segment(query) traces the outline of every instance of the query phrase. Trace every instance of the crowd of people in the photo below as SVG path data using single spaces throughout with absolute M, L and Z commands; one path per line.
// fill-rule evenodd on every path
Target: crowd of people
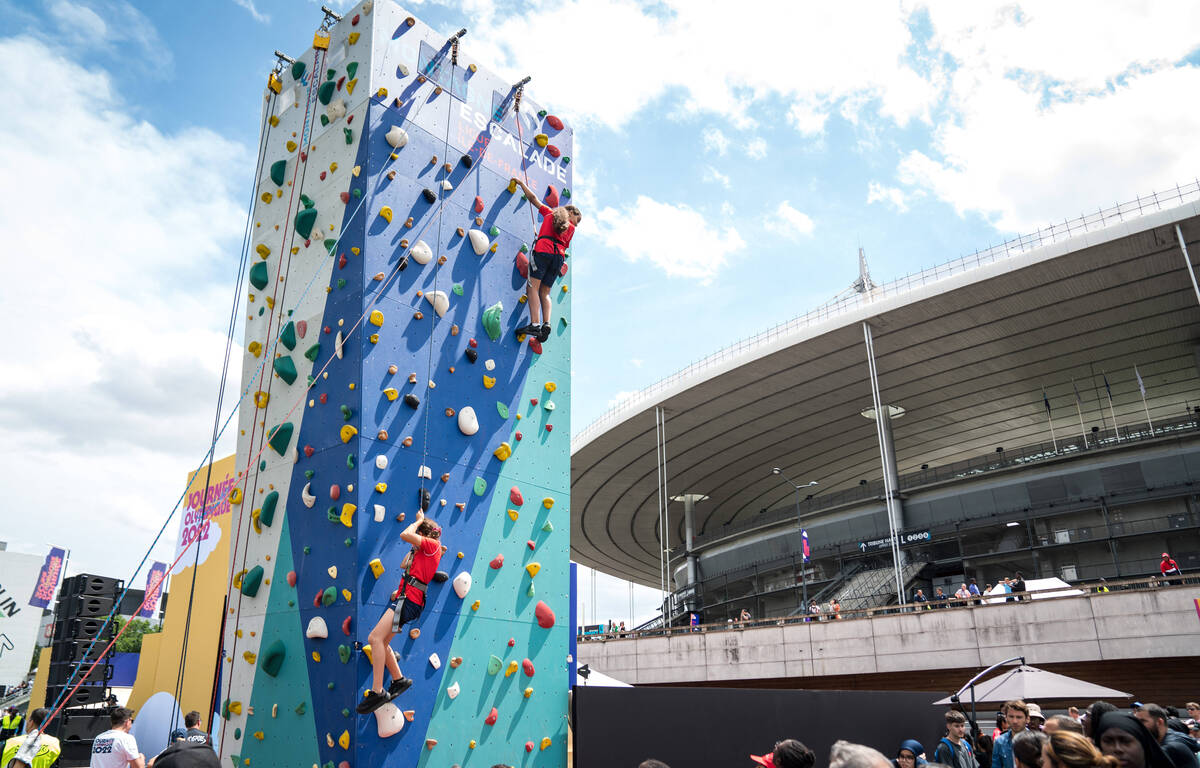
M 973 730 L 967 716 L 957 708 L 944 712 L 945 734 L 929 753 L 917 739 L 902 740 L 891 759 L 872 747 L 839 740 L 832 747 L 828 761 L 828 768 L 1200 768 L 1200 703 L 1188 702 L 1186 717 L 1171 707 L 1138 703 L 1128 712 L 1108 702 L 1096 701 L 1084 713 L 1071 706 L 1066 713 L 1045 716 L 1038 704 L 1015 700 L 1006 702 L 996 715 L 996 726 L 990 734 Z M 753 764 L 767 768 L 815 768 L 817 756 L 799 740 L 787 739 L 778 742 L 772 751 L 747 757 Z M 638 768 L 671 768 L 666 763 L 656 759 L 646 759 Z

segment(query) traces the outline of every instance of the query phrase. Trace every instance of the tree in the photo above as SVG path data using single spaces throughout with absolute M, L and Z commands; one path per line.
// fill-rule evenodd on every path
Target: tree
M 161 632 L 163 627 L 153 625 L 147 620 L 134 618 L 128 622 L 129 626 L 120 637 L 113 648 L 114 652 L 128 652 L 135 653 L 140 652 L 144 635 Z M 115 621 L 116 631 L 119 635 L 127 622 L 123 618 L 118 616 Z

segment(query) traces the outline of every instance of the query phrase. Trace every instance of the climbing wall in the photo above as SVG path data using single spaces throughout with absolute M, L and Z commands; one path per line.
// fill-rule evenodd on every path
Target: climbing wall
M 254 219 L 238 452 L 240 483 L 231 495 L 235 513 L 221 688 L 221 752 L 237 766 L 565 766 L 568 645 L 570 273 L 552 288 L 553 332 L 545 344 L 513 335 L 529 319 L 522 295 L 535 218 L 509 179 L 520 176 L 552 205 L 570 199 L 571 130 L 471 59 L 467 42 L 455 53 L 445 38 L 393 3 L 365 2 L 351 10 L 291 66 L 274 77 L 265 95 L 264 147 Z M 407 545 L 398 536 L 421 508 L 442 527 L 444 581 L 430 584 L 425 612 L 390 647 L 413 687 L 371 716 L 353 712 L 370 683 L 370 654 L 390 651 L 363 646 L 397 586 Z

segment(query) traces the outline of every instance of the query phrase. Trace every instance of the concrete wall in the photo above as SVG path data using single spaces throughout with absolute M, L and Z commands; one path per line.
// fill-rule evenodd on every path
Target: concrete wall
M 580 642 L 578 660 L 619 680 L 635 684 L 650 684 L 879 673 L 960 667 L 982 667 L 1022 654 L 1029 664 L 1200 655 L 1194 588 L 1132 591 L 976 607 L 926 611 L 869 618 L 678 634 L 669 636 Z

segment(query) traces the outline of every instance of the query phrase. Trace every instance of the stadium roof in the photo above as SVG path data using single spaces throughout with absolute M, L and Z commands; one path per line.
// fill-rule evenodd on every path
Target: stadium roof
M 770 472 L 776 466 L 798 484 L 817 479 L 821 496 L 881 478 L 881 466 L 874 422 L 860 414 L 872 405 L 862 322 L 872 325 L 882 399 L 907 411 L 892 423 L 899 473 L 989 454 L 999 446 L 1016 446 L 1050 439 L 1041 390 L 1049 399 L 1058 436 L 1080 433 L 1075 387 L 1079 390 L 1085 424 L 1112 428 L 1102 374 L 1106 372 L 1119 424 L 1146 423 L 1134 365 L 1145 384 L 1151 418 L 1183 416 L 1185 402 L 1200 402 L 1196 352 L 1200 335 L 1200 306 L 1174 233 L 1178 222 L 1189 248 L 1200 258 L 1200 184 L 1104 211 L 840 300 L 720 352 L 635 395 L 574 437 L 572 451 L 572 560 L 650 586 L 660 582 L 655 406 L 666 409 L 668 493 L 702 492 L 710 498 L 697 506 L 696 532 L 699 536 L 748 521 L 762 509 L 793 504 L 794 491 Z M 669 544 L 677 558 L 682 551 L 683 505 L 670 504 Z

